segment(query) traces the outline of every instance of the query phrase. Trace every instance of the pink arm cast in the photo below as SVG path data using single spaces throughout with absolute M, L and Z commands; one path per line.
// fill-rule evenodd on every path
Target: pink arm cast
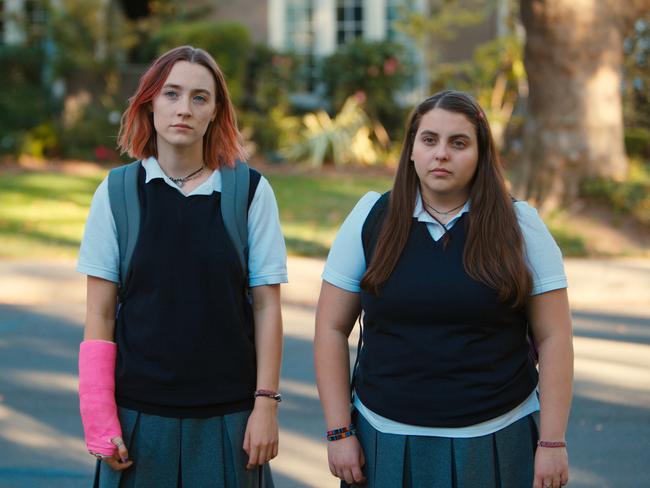
M 86 443 L 87 447 L 90 452 L 108 456 L 115 454 L 116 448 L 110 441 L 115 437 L 122 437 L 121 428 L 118 417 L 115 399 L 115 368 L 117 348 L 116 343 L 100 340 L 87 340 L 80 343 L 79 360 L 79 386 L 80 408 Z

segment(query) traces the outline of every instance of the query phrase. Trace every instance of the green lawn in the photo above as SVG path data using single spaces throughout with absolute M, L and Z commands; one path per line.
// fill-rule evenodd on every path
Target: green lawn
M 83 176 L 59 173 L 35 172 L 0 172 L 0 258 L 60 258 L 76 256 L 93 192 L 106 173 L 98 170 L 95 174 Z M 293 254 L 324 256 L 335 236 L 338 227 L 359 198 L 368 190 L 385 191 L 391 186 L 391 179 L 386 176 L 360 176 L 358 172 L 347 174 L 283 174 L 274 172 L 267 175 L 276 194 L 281 215 L 282 225 L 289 252 Z

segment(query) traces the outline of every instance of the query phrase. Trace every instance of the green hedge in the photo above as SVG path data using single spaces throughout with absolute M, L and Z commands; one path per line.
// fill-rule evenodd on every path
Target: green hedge
M 180 22 L 168 24 L 161 28 L 150 40 L 150 44 L 155 53 L 152 58 L 180 45 L 191 45 L 208 51 L 215 59 L 224 73 L 232 99 L 237 104 L 242 100 L 248 60 L 252 49 L 252 42 L 248 30 L 241 24 L 233 23 L 206 21 L 199 22 Z
M 650 158 L 650 128 L 640 127 L 625 128 L 625 147 L 629 156 L 636 156 L 644 158 Z

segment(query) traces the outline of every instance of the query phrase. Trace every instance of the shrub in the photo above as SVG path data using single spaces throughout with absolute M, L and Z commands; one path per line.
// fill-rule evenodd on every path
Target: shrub
M 625 128 L 625 147 L 629 156 L 636 156 L 644 158 L 650 158 L 650 129 L 642 127 Z
M 283 152 L 287 158 L 296 161 L 307 161 L 313 168 L 321 168 L 325 162 L 330 161 L 338 166 L 351 163 L 371 165 L 385 162 L 387 154 L 386 150 L 389 142 L 385 140 L 378 144 L 379 134 L 385 134 L 385 130 L 380 126 L 371 122 L 354 97 L 349 97 L 340 111 L 333 119 L 324 111 L 306 114 L 302 119 L 303 127 L 300 131 L 298 140 L 289 145 L 284 145 Z
M 119 119 L 115 119 L 110 116 L 114 111 L 92 104 L 85 107 L 83 114 L 75 122 L 68 126 L 59 128 L 61 133 L 60 138 L 61 150 L 66 157 L 93 160 L 101 162 L 118 160 L 118 156 L 115 150 Z
M 0 50 L 0 82 L 2 86 L 0 93 L 0 152 L 16 154 L 20 151 L 23 139 L 27 131 L 34 126 L 45 123 L 52 114 L 53 108 L 53 102 L 49 91 L 43 83 L 44 55 L 41 47 L 31 46 L 1 45 Z
M 581 194 L 602 201 L 612 206 L 614 210 L 622 214 L 628 214 L 645 226 L 650 227 L 650 168 L 639 162 L 632 161 L 630 176 L 627 181 L 620 182 L 612 180 L 597 178 L 586 180 L 581 187 Z
M 279 106 L 286 107 L 289 103 L 289 93 L 295 90 L 298 86 L 296 73 L 300 69 L 298 56 L 288 53 L 281 53 L 263 45 L 255 45 L 251 51 L 249 60 L 245 85 L 245 91 L 244 108 L 264 112 Z
M 373 42 L 357 39 L 340 47 L 337 52 L 323 60 L 322 76 L 328 96 L 331 97 L 335 111 L 340 110 L 348 97 L 357 93 L 366 99 L 363 104 L 365 110 L 373 120 L 378 120 L 391 131 L 400 127 L 403 123 L 404 117 L 396 101 L 397 92 L 404 87 L 412 72 L 412 65 L 405 60 L 404 51 L 400 45 L 390 41 Z
M 244 94 L 243 89 L 246 76 L 247 63 L 252 49 L 252 43 L 249 32 L 243 25 L 236 23 L 205 21 L 198 22 L 177 22 L 164 25 L 149 41 L 157 56 L 179 45 L 191 45 L 208 51 L 215 59 L 224 73 L 232 99 L 237 105 L 241 102 Z

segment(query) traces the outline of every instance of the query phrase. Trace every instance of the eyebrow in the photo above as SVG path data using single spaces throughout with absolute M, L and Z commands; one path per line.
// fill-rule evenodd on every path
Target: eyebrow
M 457 134 L 453 134 L 449 136 L 449 139 L 458 138 L 471 139 L 471 138 L 468 134 L 464 133 L 459 133 Z M 439 134 L 433 131 L 427 130 L 423 130 L 420 135 L 430 135 L 439 136 Z
M 181 86 L 176 84 L 165 84 L 161 89 L 170 88 L 181 90 L 185 88 Z M 207 89 L 203 88 L 197 88 L 190 91 L 197 93 L 195 92 L 198 92 L 205 93 L 211 96 L 211 92 Z

